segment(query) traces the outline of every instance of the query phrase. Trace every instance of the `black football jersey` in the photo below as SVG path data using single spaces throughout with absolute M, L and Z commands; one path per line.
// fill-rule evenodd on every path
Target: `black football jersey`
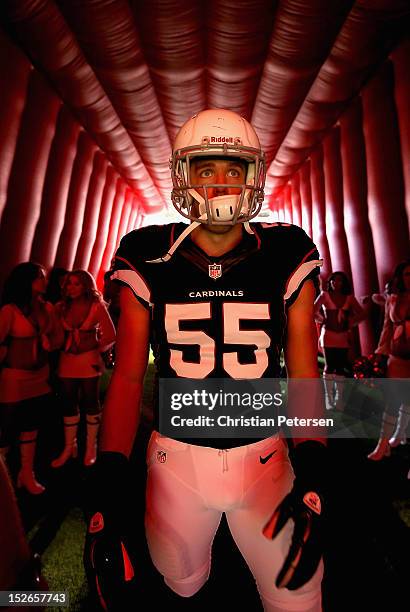
M 315 245 L 302 229 L 294 225 L 279 223 L 268 224 L 252 223 L 253 235 L 243 231 L 243 239 L 234 249 L 219 257 L 209 256 L 194 243 L 189 235 L 181 243 L 168 261 L 157 263 L 150 262 L 164 256 L 187 226 L 182 223 L 160 226 L 150 226 L 125 235 L 116 253 L 113 278 L 130 287 L 138 300 L 146 307 L 151 309 L 151 342 L 158 378 L 180 377 L 193 379 L 216 378 L 251 379 L 280 377 L 280 357 L 286 326 L 286 309 L 296 298 L 306 278 L 317 278 L 321 262 Z M 192 443 L 220 448 L 228 448 L 257 441 L 249 438 L 245 440 L 209 439 L 183 440 Z M 154 401 L 154 427 L 158 427 L 157 401 Z

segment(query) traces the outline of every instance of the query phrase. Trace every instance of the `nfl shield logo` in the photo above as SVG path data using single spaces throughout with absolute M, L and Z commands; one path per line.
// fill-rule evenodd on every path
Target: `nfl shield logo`
M 161 463 L 165 463 L 167 458 L 167 456 L 166 452 L 162 451 L 157 451 L 157 461 Z
M 210 278 L 215 280 L 221 277 L 222 275 L 222 265 L 220 264 L 212 264 L 210 265 L 209 266 L 209 274 Z
M 303 502 L 312 510 L 317 514 L 321 515 L 321 504 L 320 497 L 314 492 L 308 492 L 304 495 L 303 500 Z

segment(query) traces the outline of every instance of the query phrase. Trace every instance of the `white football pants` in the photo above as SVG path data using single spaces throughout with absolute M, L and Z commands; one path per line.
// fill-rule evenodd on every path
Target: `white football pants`
M 148 474 L 145 523 L 148 546 L 154 564 L 170 588 L 183 597 L 193 596 L 207 581 L 210 572 L 212 543 L 224 511 L 232 535 L 255 579 L 265 612 L 282 612 L 286 611 L 321 612 L 321 583 L 323 571 L 322 561 L 314 577 L 299 590 L 276 589 L 275 580 L 289 549 L 294 524 L 291 520 L 273 542 L 263 536 L 262 529 L 279 503 L 291 489 L 294 476 L 288 456 L 287 444 L 277 436 L 258 442 L 226 450 L 190 445 L 167 438 L 154 431 L 150 440 L 147 453 Z

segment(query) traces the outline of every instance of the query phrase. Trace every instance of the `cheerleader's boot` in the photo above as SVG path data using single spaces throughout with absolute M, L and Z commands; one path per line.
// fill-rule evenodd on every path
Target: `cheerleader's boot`
M 396 422 L 396 417 L 385 412 L 384 411 L 382 418 L 381 428 L 380 435 L 376 448 L 369 454 L 367 458 L 374 461 L 378 461 L 382 459 L 382 458 L 391 454 L 389 440 L 392 435 L 395 428 Z
M 343 375 L 334 374 L 335 386 L 335 409 L 338 411 L 343 412 L 345 407 L 345 383 L 346 379 Z
M 335 408 L 335 374 L 323 372 L 323 378 L 325 393 L 325 405 L 327 410 L 331 410 Z
M 42 493 L 45 491 L 45 487 L 38 482 L 33 471 L 37 440 L 37 431 L 30 431 L 28 432 L 21 432 L 20 437 L 20 449 L 21 465 L 17 480 L 17 487 L 24 487 L 30 494 L 37 495 Z
M 84 458 L 84 465 L 88 467 L 91 466 L 95 463 L 97 455 L 97 440 L 100 423 L 100 414 L 87 414 L 87 435 L 86 450 Z
M 64 424 L 65 446 L 62 452 L 51 464 L 53 468 L 58 468 L 64 465 L 66 461 L 77 456 L 78 449 L 77 448 L 77 432 L 80 419 L 79 414 L 74 416 L 70 416 L 64 417 Z
M 400 444 L 405 445 L 407 442 L 406 430 L 410 419 L 410 406 L 408 405 L 401 404 L 399 410 L 396 428 L 394 433 L 389 441 L 389 445 L 394 448 L 400 445 Z

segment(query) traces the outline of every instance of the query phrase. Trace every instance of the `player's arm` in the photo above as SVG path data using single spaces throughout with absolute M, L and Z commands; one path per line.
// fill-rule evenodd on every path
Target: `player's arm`
M 118 326 L 116 342 L 116 356 L 115 365 L 104 405 L 100 444 L 100 451 L 120 452 L 129 458 L 139 423 L 140 405 L 143 387 L 143 382 L 148 360 L 150 313 L 134 296 L 131 290 L 125 286 L 120 288 L 120 316 Z
M 285 348 L 285 360 L 289 378 L 315 378 L 319 377 L 317 361 L 317 334 L 314 322 L 314 312 L 315 290 L 313 281 L 307 280 L 304 284 L 297 298 L 287 311 L 287 328 Z
M 279 588 L 298 589 L 311 579 L 318 567 L 322 555 L 323 545 L 323 516 L 325 483 L 324 470 L 327 464 L 327 450 L 322 436 L 315 436 L 313 427 L 310 434 L 303 438 L 295 438 L 295 447 L 291 457 L 295 478 L 292 489 L 275 510 L 262 531 L 268 539 L 275 539 L 290 518 L 294 523 L 294 531 L 287 555 L 276 578 L 276 584 Z M 314 305 L 315 289 L 312 281 L 308 280 L 304 284 L 297 298 L 289 308 L 285 352 L 285 356 L 289 382 L 288 416 L 309 417 L 320 417 L 323 413 L 323 406 L 317 362 L 317 335 L 314 323 Z M 311 379 L 307 383 L 302 379 Z M 294 384 L 292 378 L 298 379 Z
M 118 328 L 115 366 L 104 405 L 99 455 L 93 473 L 90 477 L 87 488 L 86 513 L 89 517 L 84 553 L 84 564 L 90 590 L 100 602 L 103 609 L 127 609 L 128 602 L 134 597 L 133 590 L 139 579 L 135 576 L 133 552 L 129 544 L 130 506 L 130 483 L 134 477 L 128 458 L 132 449 L 139 422 L 141 396 L 148 355 L 149 321 L 149 311 L 140 304 L 128 287 L 121 287 L 120 294 L 121 313 Z
M 324 404 L 322 400 L 322 388 L 319 382 L 305 382 L 306 379 L 319 379 L 319 374 L 317 358 L 317 332 L 314 320 L 315 308 L 315 287 L 312 280 L 306 280 L 297 298 L 287 310 L 287 328 L 285 346 L 285 359 L 289 381 L 288 417 L 319 418 L 324 417 Z M 296 445 L 304 440 L 313 438 L 325 443 L 324 437 L 319 435 L 317 428 L 312 429 L 306 428 L 306 436 L 300 438 L 300 427 L 294 439 Z M 296 378 L 296 382 L 291 381 Z

